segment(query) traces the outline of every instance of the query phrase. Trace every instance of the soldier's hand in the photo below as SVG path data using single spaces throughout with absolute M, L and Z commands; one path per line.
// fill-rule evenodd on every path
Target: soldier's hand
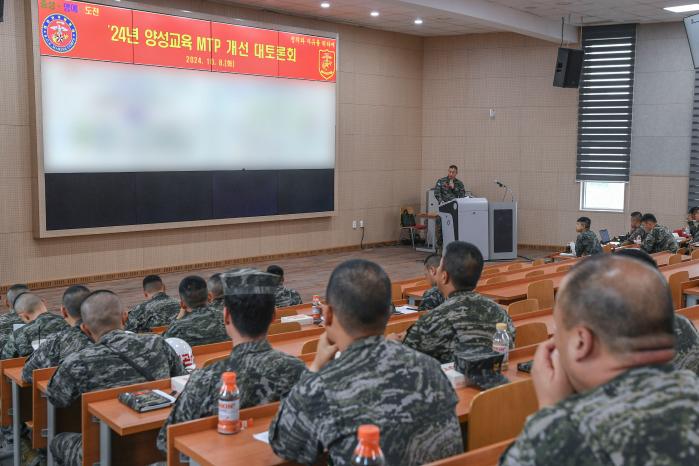
M 329 362 L 334 359 L 335 356 L 338 351 L 338 346 L 330 342 L 326 333 L 322 334 L 319 340 L 315 358 L 309 368 L 310 372 L 317 372 Z
M 401 343 L 402 343 L 405 338 L 407 331 L 402 331 L 404 332 L 396 333 L 392 333 L 386 336 L 387 341 L 388 340 L 395 341 Z
M 531 373 L 540 408 L 553 405 L 561 401 L 575 392 L 569 380 L 567 375 L 561 366 L 559 353 L 555 346 L 553 339 L 539 345 L 535 355 Z

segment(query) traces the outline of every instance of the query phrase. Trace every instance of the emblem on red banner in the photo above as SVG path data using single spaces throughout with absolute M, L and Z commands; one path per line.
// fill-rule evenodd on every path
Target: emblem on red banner
M 47 46 L 54 51 L 60 53 L 67 53 L 75 47 L 77 40 L 77 30 L 73 22 L 66 16 L 62 14 L 50 14 L 43 22 L 41 31 L 42 37 Z
M 319 52 L 319 71 L 322 78 L 326 80 L 330 80 L 334 77 L 336 72 L 336 68 L 335 51 L 331 50 L 327 50 L 321 49 Z

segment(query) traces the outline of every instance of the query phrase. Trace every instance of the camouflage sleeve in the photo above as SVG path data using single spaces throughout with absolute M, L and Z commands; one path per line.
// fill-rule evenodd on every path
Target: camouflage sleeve
M 47 390 L 47 396 L 49 401 L 57 408 L 70 406 L 72 402 L 80 397 L 82 393 L 80 387 L 86 386 L 87 374 L 87 368 L 76 358 L 70 357 L 60 365 L 50 381 Z
M 181 327 L 176 319 L 167 329 L 162 336 L 164 339 L 171 338 L 180 338 L 186 340 L 184 337 L 184 332 L 180 331 Z
M 269 443 L 275 453 L 282 458 L 304 464 L 314 464 L 324 449 L 320 440 L 321 434 L 327 435 L 332 437 L 334 429 L 323 385 L 317 374 L 306 372 L 291 391 L 288 397 L 281 402 L 279 409 L 269 428 Z
M 577 258 L 578 257 L 589 254 L 589 251 L 587 251 L 586 244 L 582 234 L 579 234 L 576 239 L 575 246 L 575 250 Z
M 26 332 L 16 332 L 14 340 L 15 340 L 15 351 L 18 357 L 24 357 L 29 355 L 33 353 L 33 347 L 30 338 L 29 334 Z
M 140 304 L 135 306 L 129 311 L 126 323 L 124 329 L 135 333 L 139 333 L 144 331 L 142 328 L 143 305 Z
M 436 182 L 436 184 L 434 190 L 434 194 L 438 204 L 441 204 L 443 201 L 441 179 Z
M 440 349 L 444 347 L 444 339 L 442 333 L 438 327 L 431 324 L 431 320 L 427 317 L 433 314 L 430 313 L 419 318 L 414 325 L 409 328 L 403 343 L 407 346 L 412 348 L 420 352 L 434 357 L 438 354 Z
M 523 431 L 515 442 L 502 456 L 499 463 L 500 466 L 529 466 L 563 464 L 567 459 L 574 458 L 582 459 L 579 464 L 596 464 L 593 452 L 584 447 L 586 443 L 568 417 L 565 411 L 553 408 L 544 408 L 528 418 Z
M 298 305 L 302 304 L 302 300 L 300 295 L 296 290 L 292 290 L 292 303 L 294 303 L 290 305 Z
M 443 300 L 439 291 L 434 289 L 435 288 L 430 288 L 423 294 L 421 302 L 418 308 L 419 311 L 430 310 L 435 308 L 441 304 L 445 300 Z
M 456 198 L 464 198 L 466 195 L 465 185 L 459 180 L 456 184 L 455 189 L 456 187 L 456 193 L 455 191 Z
M 32 353 L 26 361 L 22 371 L 22 379 L 28 383 L 32 383 L 33 372 L 34 370 L 56 366 L 58 362 L 54 359 L 59 356 L 58 352 L 55 348 L 55 344 L 57 341 L 57 337 L 51 336 L 38 347 L 37 350 Z
M 15 332 L 12 332 L 9 336 L 6 343 L 2 349 L 2 353 L 0 353 L 0 359 L 9 359 L 17 357 L 17 353 L 15 337 Z
M 215 414 L 210 408 L 215 405 L 216 401 L 211 395 L 216 395 L 216 391 L 211 389 L 217 382 L 211 375 L 211 371 L 196 370 L 192 373 L 188 382 L 184 390 L 178 398 L 170 414 L 158 434 L 156 444 L 158 449 L 163 452 L 167 452 L 167 426 L 187 421 L 198 419 Z
M 642 241 L 641 246 L 640 246 L 642 250 L 649 254 L 653 253 L 655 248 L 656 240 L 655 236 L 651 233 L 648 233 Z

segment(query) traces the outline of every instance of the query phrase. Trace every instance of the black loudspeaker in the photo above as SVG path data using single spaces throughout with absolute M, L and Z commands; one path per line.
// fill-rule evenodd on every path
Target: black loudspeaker
M 2 23 L 4 18 L 4 0 L 0 0 L 0 23 Z
M 581 74 L 584 55 L 584 51 L 577 49 L 559 48 L 553 83 L 554 87 L 575 88 L 579 87 L 580 78 Z

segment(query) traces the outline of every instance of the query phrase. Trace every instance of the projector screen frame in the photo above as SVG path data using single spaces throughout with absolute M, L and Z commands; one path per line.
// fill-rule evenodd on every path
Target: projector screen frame
M 27 55 L 30 96 L 30 130 L 32 170 L 32 212 L 34 237 L 38 239 L 153 231 L 240 224 L 325 218 L 336 217 L 338 209 L 338 178 L 337 173 L 339 146 L 338 142 L 339 114 L 339 91 L 335 91 L 335 118 L 333 211 L 329 211 L 293 214 L 288 214 L 171 222 L 53 230 L 47 229 L 47 218 L 46 211 L 42 108 L 41 61 L 38 21 L 38 1 L 32 0 L 24 3 L 31 9 L 30 14 L 25 14 L 26 28 L 31 49 Z M 87 3 L 170 15 L 208 21 L 294 33 L 310 35 L 337 40 L 336 63 L 340 64 L 339 33 L 238 19 L 195 12 L 185 12 L 177 9 L 147 5 L 127 1 L 91 0 Z M 335 77 L 336 90 L 340 83 L 339 69 Z

